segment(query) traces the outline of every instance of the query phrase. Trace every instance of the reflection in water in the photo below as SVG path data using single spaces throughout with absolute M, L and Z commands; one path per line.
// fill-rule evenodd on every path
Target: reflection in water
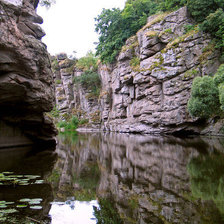
M 214 153 L 211 155 L 201 155 L 196 158 L 193 158 L 188 165 L 188 171 L 190 175 L 191 179 L 191 185 L 192 193 L 195 198 L 199 198 L 205 200 L 210 200 L 214 201 L 222 216 L 224 219 L 224 172 L 223 174 L 224 168 L 224 155 L 220 153 Z
M 97 201 L 83 202 L 75 201 L 71 204 L 65 203 L 58 203 L 54 202 L 51 207 L 50 214 L 52 220 L 51 221 L 52 224 L 86 224 L 96 224 L 95 218 L 93 215 L 93 207 L 98 207 L 98 203 Z
M 12 152 L 6 150 L 3 155 L 6 159 L 8 154 L 8 161 L 0 163 L 0 172 L 11 171 L 20 174 L 40 175 L 44 183 L 25 186 L 0 186 L 0 200 L 17 202 L 22 198 L 41 198 L 42 210 L 34 211 L 28 208 L 24 210 L 16 208 L 19 212 L 11 217 L 15 221 L 6 223 L 27 223 L 27 217 L 45 223 L 62 224 L 67 223 L 71 224 L 80 223 L 86 224 L 99 223 L 111 224 L 132 223 L 148 224 L 153 223 L 187 223 L 191 224 L 208 223 L 223 223 L 224 211 L 224 154 L 223 139 L 194 138 L 182 139 L 171 137 L 162 137 L 121 134 L 91 133 L 93 134 L 63 135 L 58 137 L 57 156 L 51 152 L 31 153 L 25 150 L 16 151 L 17 155 L 14 157 Z M 2 212 L 0 207 L 0 223 Z
M 86 192 L 92 192 L 92 199 L 97 196 L 100 205 L 100 209 L 94 209 L 96 218 L 99 223 L 117 223 L 216 223 L 222 223 L 222 214 L 219 207 L 222 202 L 222 198 L 218 197 L 221 201 L 219 205 L 213 196 L 205 198 L 200 195 L 195 195 L 192 171 L 192 161 L 203 156 L 213 157 L 219 151 L 218 157 L 222 156 L 223 147 L 219 139 L 202 139 L 198 138 L 182 139 L 171 137 L 156 137 L 136 135 L 118 134 L 101 134 L 81 134 L 70 141 L 68 136 L 61 137 L 58 148 L 59 158 L 64 156 L 57 165 L 63 167 L 60 176 L 60 186 L 58 192 L 62 192 L 63 187 L 70 185 L 70 191 L 80 199 L 83 192 L 83 200 L 91 199 L 86 196 Z M 88 183 L 91 176 L 94 177 L 95 182 L 92 186 Z M 201 179 L 197 178 L 198 183 L 202 182 L 201 186 L 206 187 Z M 201 165 L 196 168 L 199 173 L 202 168 Z M 82 175 L 86 169 L 90 175 Z M 213 167 L 214 171 L 222 168 L 217 165 L 219 167 Z M 94 164 L 92 171 L 88 164 Z M 219 181 L 219 177 L 215 176 L 216 181 Z M 98 194 L 94 194 L 96 188 Z M 215 165 L 220 162 L 214 161 Z M 200 159 L 197 163 L 201 164 Z M 219 186 L 220 191 L 224 192 Z
M 53 199 L 52 189 L 50 184 L 45 183 L 41 180 L 36 179 L 44 179 L 51 171 L 56 159 L 56 154 L 51 151 L 37 152 L 33 151 L 32 148 L 16 148 L 14 149 L 0 150 L 0 173 L 7 171 L 12 172 L 11 176 L 6 183 L 11 185 L 5 185 L 3 181 L 0 182 L 0 223 L 19 223 L 23 224 L 32 223 L 49 223 L 50 221 L 48 214 L 50 209 L 50 203 Z M 3 180 L 8 176 L 2 174 L 1 176 Z M 24 180 L 19 183 L 17 185 L 17 179 Z

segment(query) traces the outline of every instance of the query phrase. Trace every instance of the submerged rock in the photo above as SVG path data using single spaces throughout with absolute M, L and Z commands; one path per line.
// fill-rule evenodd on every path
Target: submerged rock
M 8 133 L 1 133 L 1 137 L 6 136 L 13 139 L 16 135 L 13 130 L 17 129 L 21 136 L 26 136 L 28 145 L 32 139 L 32 142 L 55 142 L 54 137 L 56 133 L 53 123 L 45 114 L 53 108 L 54 102 L 53 76 L 51 70 L 50 62 L 46 47 L 40 40 L 45 34 L 38 24 L 43 22 L 42 18 L 36 14 L 35 7 L 37 7 L 37 1 L 29 0 L 1 0 L 0 3 L 0 109 L 0 125 L 1 131 L 7 124 L 7 130 L 12 129 Z M 26 144 L 25 140 L 22 144 Z

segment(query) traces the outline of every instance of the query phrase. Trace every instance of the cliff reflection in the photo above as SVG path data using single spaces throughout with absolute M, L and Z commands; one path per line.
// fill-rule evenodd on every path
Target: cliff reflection
M 59 157 L 52 176 L 51 177 L 54 184 L 54 193 L 57 200 L 67 200 L 68 196 L 74 195 L 76 200 L 88 201 L 98 199 L 101 208 L 95 208 L 95 216 L 98 223 L 117 223 L 222 223 L 223 205 L 223 191 L 224 181 L 222 173 L 223 167 L 223 149 L 222 142 L 218 139 L 202 139 L 198 138 L 182 139 L 171 137 L 157 137 L 122 134 L 104 134 L 97 133 L 93 134 L 80 134 L 77 136 L 60 136 L 57 150 Z

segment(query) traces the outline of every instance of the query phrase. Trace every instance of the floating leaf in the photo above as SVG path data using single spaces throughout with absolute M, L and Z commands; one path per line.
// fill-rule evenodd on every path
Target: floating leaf
M 28 198 L 24 198 L 19 200 L 21 202 L 28 202 L 32 200 Z
M 30 201 L 29 204 L 31 205 L 40 204 L 42 202 L 38 201 Z
M 18 212 L 16 209 L 3 209 L 5 210 L 0 210 L 0 213 L 8 214 Z
M 30 206 L 30 209 L 42 209 L 42 206 Z
M 30 179 L 34 179 L 39 178 L 42 176 L 34 175 L 26 175 L 24 176 Z
M 43 199 L 41 198 L 33 198 L 35 199 L 30 199 L 32 200 L 39 201 L 43 201 Z
M 3 204 L 0 204 L 0 208 L 7 208 L 7 205 Z
M 5 202 L 6 205 L 14 204 L 16 202 Z
M 15 207 L 20 208 L 25 208 L 29 205 L 18 205 Z
M 26 182 L 22 183 L 19 183 L 19 185 L 29 185 L 29 183 L 24 183 Z
M 36 180 L 34 184 L 40 184 L 44 183 L 44 180 Z

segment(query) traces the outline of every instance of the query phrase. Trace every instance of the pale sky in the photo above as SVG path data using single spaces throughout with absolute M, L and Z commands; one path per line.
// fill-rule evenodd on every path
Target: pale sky
M 104 8 L 108 9 L 117 8 L 123 9 L 126 0 L 56 0 L 56 4 L 52 6 L 48 10 L 43 7 L 38 7 L 37 11 L 40 16 L 44 19 L 44 23 L 41 25 L 45 32 L 46 32 L 46 36 L 42 40 L 47 46 L 49 52 L 53 55 L 63 52 L 66 52 L 69 56 L 74 51 L 76 51 L 76 57 L 81 57 L 85 55 L 88 50 L 95 50 L 94 42 L 98 42 L 97 34 L 95 32 L 95 23 L 94 18 L 101 13 L 102 9 Z

